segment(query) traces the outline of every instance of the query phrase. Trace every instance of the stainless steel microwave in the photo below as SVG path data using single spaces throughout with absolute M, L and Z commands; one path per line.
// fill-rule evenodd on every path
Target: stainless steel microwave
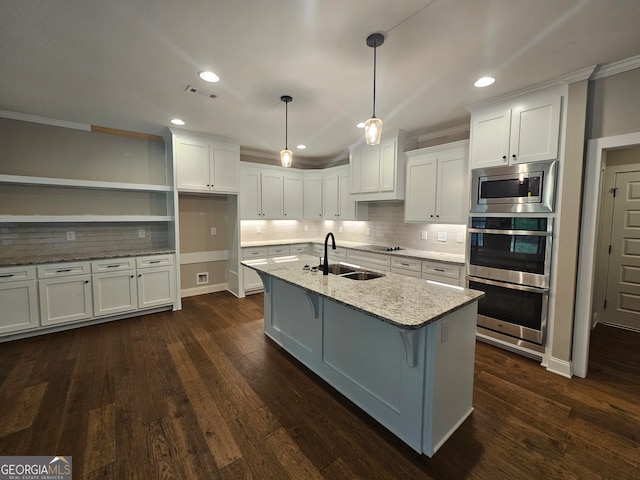
M 557 161 L 520 164 L 511 166 L 476 169 L 472 170 L 472 182 L 471 213 L 549 213 L 554 211 L 557 168 Z

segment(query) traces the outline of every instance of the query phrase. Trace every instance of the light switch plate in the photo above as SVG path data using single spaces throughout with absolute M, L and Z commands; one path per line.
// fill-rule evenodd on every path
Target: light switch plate
M 427 231 L 422 231 L 421 234 L 421 239 L 423 240 L 427 240 Z
M 307 232 L 308 230 L 308 225 L 304 225 L 304 231 Z
M 464 239 L 464 234 L 460 232 L 458 234 L 457 232 L 456 239 L 457 243 L 463 243 Z
M 145 229 L 139 229 L 138 232 L 138 237 L 140 238 L 144 238 L 146 237 L 146 233 Z
M 342 233 L 343 232 L 343 228 L 341 225 L 338 230 L 338 233 Z
M 212 236 L 217 234 L 217 228 L 215 227 L 211 227 L 210 230 Z
M 366 236 L 370 236 L 371 234 L 371 230 L 370 228 L 366 228 L 365 233 Z
M 256 227 L 256 233 L 261 233 L 261 227 L 262 226 L 258 225 Z
M 73 231 L 69 231 L 67 232 L 66 233 L 66 237 L 67 241 L 75 241 L 75 232 Z
M 447 240 L 447 232 L 438 232 L 437 235 L 437 240 L 441 242 L 446 242 Z

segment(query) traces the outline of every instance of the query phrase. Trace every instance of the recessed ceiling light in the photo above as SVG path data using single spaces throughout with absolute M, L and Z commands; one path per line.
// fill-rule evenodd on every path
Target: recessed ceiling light
M 178 118 L 173 118 L 175 119 L 171 119 L 170 123 L 171 121 L 172 124 L 181 126 L 185 125 L 185 122 L 182 120 Z
M 297 148 L 302 150 L 307 148 L 306 145 L 300 144 L 301 145 L 297 145 Z
M 365 122 L 361 122 L 357 124 L 356 127 L 359 128 L 364 128 L 365 126 Z
M 208 71 L 201 71 L 203 72 L 199 72 L 199 74 L 200 78 L 208 82 L 214 83 L 219 81 L 220 80 L 219 76 L 212 72 Z
M 494 83 L 495 82 L 495 78 L 491 77 L 480 77 L 474 84 L 474 86 L 479 87 L 485 87 L 490 85 Z

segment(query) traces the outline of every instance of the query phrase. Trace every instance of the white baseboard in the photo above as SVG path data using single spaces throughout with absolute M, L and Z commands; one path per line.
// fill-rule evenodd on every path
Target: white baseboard
M 572 378 L 572 367 L 571 362 L 566 361 L 558 359 L 553 357 L 549 357 L 548 362 L 547 370 L 553 373 L 563 376 L 567 378 Z
M 208 285 L 186 289 L 181 290 L 181 296 L 182 298 L 199 295 L 218 292 L 223 291 L 227 291 L 228 287 L 227 283 L 220 283 L 222 284 Z

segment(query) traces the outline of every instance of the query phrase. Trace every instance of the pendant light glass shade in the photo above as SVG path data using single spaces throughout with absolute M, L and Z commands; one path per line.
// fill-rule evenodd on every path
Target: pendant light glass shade
M 382 120 L 378 118 L 374 117 L 369 119 L 365 122 L 365 133 L 366 143 L 369 145 L 376 145 L 380 143 L 382 131 Z
M 375 112 L 376 90 L 376 48 L 384 43 L 385 37 L 380 33 L 375 33 L 368 36 L 366 40 L 366 44 L 374 49 L 373 87 L 373 113 L 371 118 L 365 122 L 365 140 L 368 145 L 376 145 L 380 143 L 382 131 L 382 120 L 376 117 Z
M 280 152 L 280 156 L 281 162 L 282 167 L 289 167 L 292 165 L 292 161 L 293 155 L 292 151 L 285 148 Z
M 288 149 L 288 103 L 292 101 L 292 96 L 284 95 L 280 97 L 281 101 L 285 103 L 285 147 L 280 153 L 281 165 L 286 168 L 291 166 L 292 164 L 293 155 L 292 151 Z

